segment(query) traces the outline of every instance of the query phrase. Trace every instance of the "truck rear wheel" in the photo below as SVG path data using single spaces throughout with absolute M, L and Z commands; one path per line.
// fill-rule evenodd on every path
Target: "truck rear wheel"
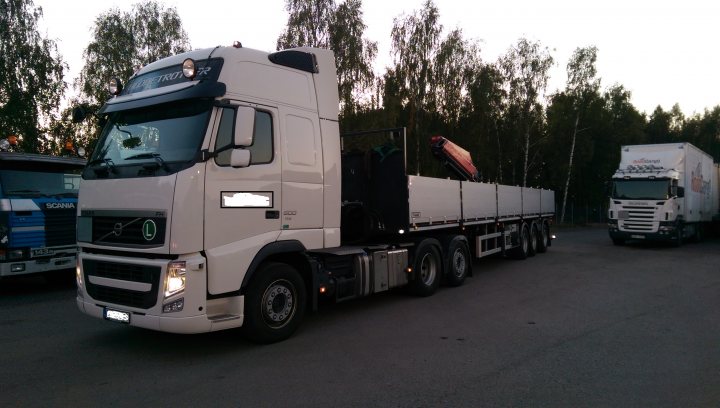
M 435 241 L 427 239 L 421 242 L 416 249 L 413 264 L 413 268 L 415 275 L 409 286 L 411 292 L 418 296 L 429 296 L 433 294 L 439 285 L 442 272 L 442 267 L 440 253 Z
M 288 265 L 280 263 L 270 263 L 261 268 L 250 283 L 247 290 L 245 300 L 245 320 L 243 326 L 245 335 L 249 340 L 259 343 L 272 343 L 286 339 L 291 336 L 300 325 L 305 311 L 306 301 L 306 289 L 303 279 L 295 269 Z
M 462 285 L 472 266 L 472 261 L 467 247 L 464 241 L 455 238 L 448 246 L 447 269 L 445 279 L 446 284 L 450 286 L 458 286 Z

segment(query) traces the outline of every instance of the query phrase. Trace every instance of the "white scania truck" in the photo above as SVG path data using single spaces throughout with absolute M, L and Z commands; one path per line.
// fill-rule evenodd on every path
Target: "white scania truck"
M 718 217 L 718 165 L 714 163 L 712 157 L 689 143 L 671 143 L 667 144 L 632 145 L 622 146 L 620 166 L 612 178 L 608 216 L 609 222 L 609 234 L 614 244 L 621 245 L 629 240 L 664 241 L 680 246 L 685 238 L 700 240 L 706 226 Z
M 298 327 L 306 309 L 315 309 L 321 297 L 342 301 L 405 286 L 417 295 L 431 295 L 442 281 L 459 286 L 471 271 L 472 258 L 498 253 L 523 259 L 550 246 L 550 228 L 554 213 L 554 194 L 547 190 L 407 175 L 403 150 L 378 146 L 361 151 L 342 152 L 338 121 L 338 92 L 332 51 L 302 47 L 269 54 L 236 46 L 197 50 L 151 63 L 135 74 L 123 89 L 118 79 L 111 80 L 114 95 L 98 112 L 106 124 L 82 177 L 78 213 L 77 305 L 82 312 L 103 319 L 166 332 L 193 333 L 243 327 L 249 338 L 262 343 L 286 339 Z

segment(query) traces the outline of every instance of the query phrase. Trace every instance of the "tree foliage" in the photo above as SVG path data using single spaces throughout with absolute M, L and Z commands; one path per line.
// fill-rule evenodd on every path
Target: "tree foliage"
M 175 8 L 164 8 L 161 4 L 151 0 L 141 3 L 134 4 L 129 12 L 122 11 L 116 8 L 111 9 L 96 18 L 92 31 L 92 40 L 84 51 L 85 65 L 75 83 L 80 92 L 80 96 L 73 104 L 84 104 L 91 111 L 97 110 L 109 97 L 106 90 L 108 80 L 113 77 L 118 77 L 125 83 L 137 69 L 161 58 L 184 52 L 190 49 L 188 37 L 182 26 L 182 22 Z M 76 141 L 79 145 L 92 147 L 96 139 L 99 129 L 95 123 L 72 125 L 72 130 L 76 136 Z
M 335 55 L 338 83 L 338 88 L 343 114 L 347 116 L 362 107 L 361 99 L 368 97 L 375 78 L 372 68 L 372 64 L 377 54 L 377 44 L 362 37 L 366 28 L 362 16 L 362 0 L 347 0 L 338 6 L 334 0 L 286 0 L 286 9 L 289 15 L 286 27 L 277 41 L 277 50 L 303 46 L 333 49 Z
M 96 106 L 107 100 L 106 84 L 110 78 L 117 77 L 125 81 L 139 68 L 158 59 L 186 51 L 190 49 L 188 38 L 175 8 L 164 8 L 154 0 L 135 4 L 130 12 L 125 12 L 115 8 L 108 11 L 96 18 L 92 33 L 92 40 L 84 51 L 85 65 L 76 83 L 86 101 Z
M 44 125 L 56 112 L 66 87 L 63 76 L 66 65 L 57 51 L 56 43 L 52 40 L 42 37 L 38 30 L 38 22 L 42 15 L 42 8 L 34 6 L 33 0 L 0 0 L 0 106 L 0 138 L 16 135 L 21 140 L 20 149 L 29 152 L 36 152 L 45 150 Z
M 542 101 L 549 77 L 549 71 L 553 63 L 553 59 L 547 47 L 543 47 L 539 42 L 532 42 L 522 37 L 499 61 L 499 65 L 504 77 L 504 81 L 507 93 L 509 108 L 518 126 L 513 130 L 522 150 L 522 185 L 526 187 L 529 170 L 536 156 L 531 154 L 530 150 L 533 145 L 531 141 L 534 135 L 538 135 L 537 128 L 542 125 L 543 115 Z

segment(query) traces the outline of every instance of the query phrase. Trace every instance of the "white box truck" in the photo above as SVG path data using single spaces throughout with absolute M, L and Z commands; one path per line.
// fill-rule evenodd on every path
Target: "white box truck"
M 77 305 L 82 312 L 98 318 L 166 332 L 193 333 L 243 327 L 247 336 L 258 343 L 284 340 L 296 330 L 306 309 L 315 309 L 321 297 L 342 301 L 405 286 L 417 295 L 431 295 L 441 282 L 459 286 L 471 271 L 473 256 L 500 254 L 523 258 L 548 249 L 554 210 L 553 191 L 407 175 L 403 148 L 377 146 L 363 151 L 342 151 L 338 120 L 338 95 L 334 57 L 329 50 L 303 48 L 267 53 L 238 46 L 198 50 L 158 61 L 139 70 L 123 88 L 117 79 L 111 81 L 113 96 L 98 113 L 107 122 L 81 179 L 78 217 Z M 388 136 L 402 134 L 396 129 L 385 132 Z
M 621 159 L 619 167 L 612 177 L 608 215 L 609 223 L 609 234 L 614 244 L 621 245 L 630 240 L 655 241 L 666 241 L 679 246 L 687 238 L 701 239 L 704 229 L 718 217 L 718 166 L 709 155 L 689 143 L 670 143 L 666 144 L 631 145 L 621 147 Z

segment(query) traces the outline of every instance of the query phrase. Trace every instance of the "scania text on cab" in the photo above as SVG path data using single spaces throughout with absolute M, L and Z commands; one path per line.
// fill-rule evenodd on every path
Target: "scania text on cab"
M 249 338 L 263 343 L 282 340 L 294 333 L 307 309 L 315 309 L 321 297 L 342 301 L 405 286 L 417 295 L 430 296 L 441 283 L 460 285 L 471 271 L 472 258 L 495 254 L 524 258 L 546 250 L 550 244 L 550 228 L 554 212 L 554 194 L 549 190 L 407 175 L 402 128 L 379 132 L 396 146 L 376 146 L 360 151 L 342 151 L 338 120 L 338 94 L 334 56 L 328 49 L 300 48 L 270 53 L 234 46 L 194 51 L 158 61 L 141 69 L 126 84 L 112 80 L 113 97 L 98 112 L 107 122 L 82 177 L 78 217 L 78 306 L 86 315 L 165 332 L 192 333 L 242 327 Z

